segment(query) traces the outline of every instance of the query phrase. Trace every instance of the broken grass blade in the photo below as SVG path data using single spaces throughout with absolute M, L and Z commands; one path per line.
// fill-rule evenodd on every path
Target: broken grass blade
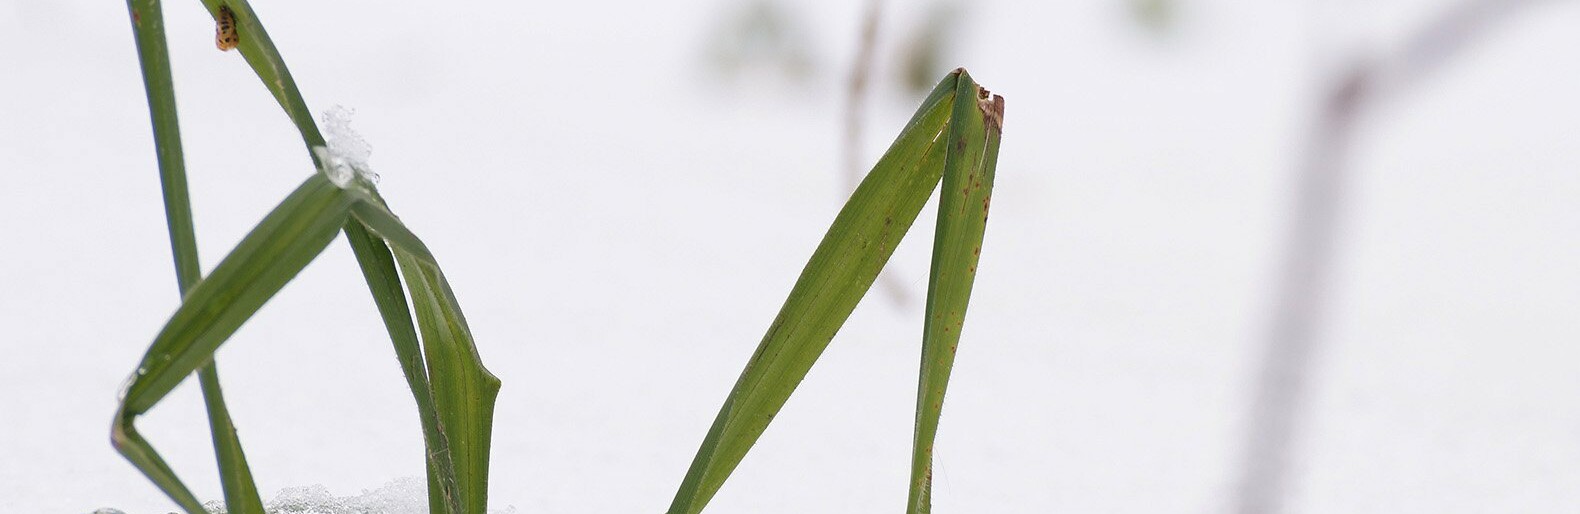
M 944 145 L 936 144 L 950 116 L 958 74 L 951 73 L 939 84 L 845 204 L 794 285 L 786 301 L 730 393 L 698 451 L 667 513 L 672 514 L 695 514 L 701 511 L 764 431 L 865 294 L 938 183 L 944 165 Z
M 941 410 L 975 277 L 991 198 L 1003 109 L 1002 97 L 991 95 L 962 71 L 947 135 L 947 148 L 934 243 L 924 328 L 907 514 L 925 514 L 930 512 L 931 470 L 933 451 Z

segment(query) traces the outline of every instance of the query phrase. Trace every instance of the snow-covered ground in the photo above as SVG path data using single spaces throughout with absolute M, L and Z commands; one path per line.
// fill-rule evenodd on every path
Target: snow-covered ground
M 816 72 L 803 87 L 760 77 L 733 82 L 712 74 L 704 58 L 709 35 L 733 2 L 478 2 L 424 5 L 397 2 L 276 0 L 255 5 L 315 110 L 351 106 L 387 199 L 444 263 L 489 366 L 501 378 L 491 482 L 492 505 L 525 513 L 662 511 L 717 409 L 842 200 L 838 153 L 842 74 L 854 49 L 859 2 L 795 2 L 810 32 Z M 1183 1 L 1174 34 L 1154 38 L 1127 21 L 1124 2 L 974 2 L 950 60 L 1009 100 L 993 218 L 937 448 L 936 512 L 1220 512 L 1228 505 L 1252 378 L 1287 221 L 1293 167 L 1334 57 L 1393 44 L 1444 4 L 1430 1 L 1308 3 Z M 1291 503 L 1296 512 L 1560 512 L 1580 506 L 1580 316 L 1580 65 L 1580 2 L 1534 7 L 1417 89 L 1365 119 L 1354 159 L 1354 182 Z M 0 4 L 0 323 L 0 511 L 83 514 L 105 506 L 142 514 L 174 507 L 108 446 L 115 392 L 177 302 L 144 99 L 125 9 L 115 2 L 17 0 Z M 217 354 L 230 405 L 261 488 L 352 497 L 422 473 L 421 439 L 410 398 L 349 249 L 338 241 Z M 707 512 L 721 513 L 883 512 L 903 505 L 921 322 L 918 308 L 875 296 L 863 304 Z M 201 253 L 208 268 L 312 169 L 294 130 L 237 55 L 212 48 L 212 24 L 195 0 L 165 2 Z M 139 425 L 202 498 L 220 497 L 197 388 L 186 382 Z M 913 108 L 915 99 L 880 81 L 869 112 L 867 154 L 875 159 Z M 924 289 L 931 224 L 926 213 L 891 264 L 915 292 Z M 883 66 L 922 3 L 894 0 L 884 30 Z

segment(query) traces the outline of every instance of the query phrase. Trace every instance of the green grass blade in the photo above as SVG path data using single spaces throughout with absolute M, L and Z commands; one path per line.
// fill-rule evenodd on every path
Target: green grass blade
M 179 288 L 183 293 L 199 280 L 200 272 L 188 192 L 173 83 L 163 22 L 162 9 L 159 0 L 129 0 L 127 4 L 132 19 L 134 33 L 152 124 L 167 221 Z
M 387 240 L 394 246 L 404 252 L 412 255 L 419 260 L 437 267 L 437 262 L 423 242 L 405 226 L 398 218 L 379 202 L 371 198 L 367 201 L 360 202 L 351 209 L 353 218 L 375 234 Z
M 261 496 L 254 481 L 236 430 L 223 396 L 216 363 L 211 360 L 197 370 L 208 418 L 228 514 L 264 514 Z
M 416 402 L 427 451 L 426 468 L 429 484 L 430 511 L 434 513 L 462 513 L 461 500 L 448 440 L 441 435 L 437 413 L 430 393 L 431 389 L 418 338 L 397 272 L 394 256 L 384 241 L 374 236 L 357 221 L 351 221 L 345 228 L 350 243 L 359 262 L 364 263 L 361 268 L 394 345 L 398 360 Z
M 991 95 L 962 72 L 955 98 L 947 139 L 948 152 L 945 161 L 924 326 L 922 359 L 919 383 L 908 510 L 908 514 L 927 514 L 930 510 L 932 454 L 943 402 L 977 268 L 991 198 L 1003 110 L 1003 97 Z
M 354 198 L 316 173 L 268 215 L 215 269 L 213 273 L 193 287 L 149 349 L 123 394 L 111 434 L 114 446 L 189 513 L 203 514 L 203 507 L 134 427 L 135 418 L 149 410 L 185 377 L 204 364 L 210 363 L 217 347 L 327 246 L 347 219 Z
M 377 197 L 372 193 L 352 208 L 353 224 L 360 224 L 395 249 L 395 258 L 406 281 L 421 329 L 428 374 L 426 382 L 408 380 L 431 394 L 430 400 L 437 415 L 435 441 L 449 450 L 451 479 L 457 485 L 456 496 L 444 495 L 456 512 L 483 512 L 486 508 L 486 491 L 492 414 L 500 383 L 482 364 L 464 316 L 437 262 L 424 243 L 401 222 Z M 430 504 L 439 501 L 431 494 Z
M 145 412 L 188 374 L 210 358 L 215 349 L 259 308 L 325 248 L 347 219 L 354 197 L 331 183 L 320 174 L 315 174 L 265 217 L 215 269 L 213 273 L 194 287 L 156 339 L 140 366 L 139 374 L 128 389 L 124 405 L 127 413 L 135 415 Z
M 374 196 L 353 207 L 352 218 L 393 247 L 395 259 L 406 281 L 421 332 L 428 374 L 425 388 L 437 414 L 437 440 L 448 447 L 457 496 L 444 498 L 459 503 L 456 512 L 486 512 L 488 466 L 493 410 L 501 383 L 481 362 L 468 324 L 441 269 L 425 244 Z
M 867 291 L 937 185 L 944 168 L 945 145 L 938 143 L 951 115 L 959 74 L 951 73 L 936 87 L 910 122 L 845 204 L 800 276 L 784 304 L 723 405 L 691 465 L 667 513 L 672 514 L 694 514 L 702 510 L 766 428 Z
M 436 263 L 420 258 L 390 239 L 395 246 L 395 255 L 407 283 L 422 335 L 432 397 L 437 411 L 439 436 L 447 440 L 454 465 L 454 472 L 463 513 L 486 513 L 492 421 L 495 403 L 501 382 L 484 367 L 478 354 L 469 328 L 450 287 Z
M 128 0 L 154 131 L 165 209 L 180 292 L 184 295 L 200 280 L 200 270 L 184 166 L 168 51 L 163 25 L 162 8 L 158 0 Z M 199 375 L 228 511 L 237 514 L 263 514 L 262 503 L 224 400 L 215 363 L 209 362 L 200 368 Z M 139 466 L 146 474 L 159 473 L 158 469 Z
M 304 142 L 309 148 L 324 145 L 324 139 L 315 124 L 311 113 L 301 95 L 288 68 L 247 0 L 200 0 L 214 18 L 218 19 L 222 7 L 228 7 L 234 15 L 239 41 L 237 49 L 271 94 L 281 106 L 302 135 Z

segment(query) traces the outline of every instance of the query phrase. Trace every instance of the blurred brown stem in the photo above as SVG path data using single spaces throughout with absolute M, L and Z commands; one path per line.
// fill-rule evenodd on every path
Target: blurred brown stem
M 867 93 L 871 80 L 879 23 L 881 16 L 881 0 L 869 0 L 866 4 L 860 28 L 857 50 L 850 73 L 847 91 L 844 122 L 843 153 L 845 185 L 847 191 L 854 191 L 862 178 L 864 169 L 862 156 L 865 106 Z M 883 271 L 878 278 L 882 286 L 894 303 L 900 306 L 910 305 L 911 293 L 893 269 Z
M 1400 95 L 1448 63 L 1521 8 L 1544 0 L 1472 0 L 1455 5 L 1406 42 L 1401 51 L 1388 59 L 1358 61 L 1327 87 L 1299 171 L 1292 223 L 1270 326 L 1264 339 L 1262 361 L 1250 409 L 1246 446 L 1235 497 L 1235 512 L 1242 514 L 1274 514 L 1283 512 L 1298 429 L 1302 426 L 1317 347 L 1315 335 L 1327 303 L 1324 286 L 1331 277 L 1332 260 L 1337 252 L 1336 230 L 1347 191 L 1349 152 L 1357 123 L 1388 95 Z

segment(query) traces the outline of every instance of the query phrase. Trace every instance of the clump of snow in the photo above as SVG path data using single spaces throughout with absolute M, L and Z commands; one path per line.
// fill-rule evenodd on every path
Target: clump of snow
M 368 163 L 372 148 L 360 135 L 349 127 L 354 111 L 338 105 L 324 112 L 321 119 L 326 145 L 312 148 L 318 158 L 325 174 L 336 185 L 343 188 L 348 186 L 354 178 L 359 177 L 375 184 L 379 178 Z
M 111 508 L 101 508 L 94 511 L 90 514 L 126 514 L 122 511 L 117 509 Z
M 356 174 L 355 170 L 346 159 L 329 148 L 321 146 L 311 148 L 320 163 L 321 170 L 332 183 L 341 188 L 348 187 Z
M 408 477 L 394 480 L 372 490 L 364 490 L 361 494 L 343 497 L 333 495 L 324 485 L 317 485 L 282 489 L 274 498 L 266 502 L 265 511 L 269 514 L 428 514 L 427 481 L 417 477 Z M 227 514 L 222 501 L 212 501 L 204 504 L 210 514 Z M 515 507 L 489 510 L 493 514 L 515 514 Z M 98 514 L 114 514 L 119 511 L 112 511 Z

